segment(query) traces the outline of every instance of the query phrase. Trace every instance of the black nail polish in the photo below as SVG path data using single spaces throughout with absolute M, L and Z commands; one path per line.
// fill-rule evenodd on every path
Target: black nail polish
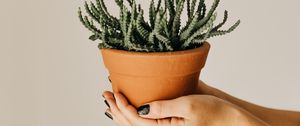
M 108 76 L 108 79 L 110 83 L 112 82 L 110 78 L 110 76 Z
M 148 115 L 150 111 L 150 106 L 149 105 L 145 105 L 140 107 L 137 109 L 139 115 Z
M 105 115 L 112 120 L 113 120 L 113 117 L 107 112 L 105 112 Z
M 108 100 L 104 100 L 104 102 L 109 108 L 110 106 L 107 101 Z

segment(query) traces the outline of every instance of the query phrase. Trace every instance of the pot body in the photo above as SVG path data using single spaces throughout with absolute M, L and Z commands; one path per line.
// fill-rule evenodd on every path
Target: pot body
M 112 82 L 113 92 L 117 92 L 121 93 L 126 96 L 130 103 L 136 107 L 138 107 L 146 103 L 158 100 L 167 100 L 194 93 L 197 86 L 200 73 L 205 64 L 210 47 L 209 43 L 205 42 L 201 47 L 194 49 L 182 51 L 170 52 L 156 52 L 152 53 L 138 52 L 131 52 L 122 50 L 110 49 L 101 49 L 101 51 L 105 67 L 108 69 L 110 76 Z

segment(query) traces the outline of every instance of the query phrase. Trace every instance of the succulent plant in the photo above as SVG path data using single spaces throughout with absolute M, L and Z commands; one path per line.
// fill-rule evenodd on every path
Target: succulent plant
M 144 16 L 144 11 L 139 3 L 138 5 L 135 0 L 127 0 L 128 6 L 126 4 L 123 0 L 115 0 L 120 9 L 120 17 L 116 18 L 109 13 L 103 0 L 96 0 L 96 3 L 92 2 L 85 2 L 85 9 L 88 16 L 83 16 L 80 6 L 78 12 L 80 20 L 86 28 L 90 30 L 93 34 L 90 38 L 92 41 L 100 40 L 99 47 L 100 49 L 105 48 L 110 48 L 130 51 L 143 52 L 165 52 L 185 50 L 199 47 L 209 38 L 226 34 L 232 32 L 240 24 L 240 20 L 239 20 L 227 30 L 218 30 L 226 23 L 228 16 L 228 12 L 224 11 L 224 18 L 222 22 L 214 27 L 214 25 L 217 15 L 215 11 L 220 1 L 221 0 L 215 0 L 208 12 L 206 7 L 205 0 L 158 0 L 156 4 L 154 0 L 151 0 L 149 11 L 149 21 L 145 21 Z M 181 26 L 181 19 L 184 8 L 187 8 L 187 15 L 188 19 L 185 26 Z

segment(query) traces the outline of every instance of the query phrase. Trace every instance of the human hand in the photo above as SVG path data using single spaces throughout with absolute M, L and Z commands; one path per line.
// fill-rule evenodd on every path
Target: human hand
M 103 96 L 106 100 L 110 108 L 106 112 L 107 115 L 111 116 L 116 123 L 120 126 L 216 126 L 225 125 L 236 126 L 234 125 L 243 126 L 263 126 L 267 125 L 262 121 L 245 111 L 230 103 L 213 96 L 205 95 L 195 95 L 185 96 L 175 99 L 171 100 L 157 101 L 147 104 L 137 109 L 128 103 L 126 99 L 122 94 L 118 93 L 104 92 Z

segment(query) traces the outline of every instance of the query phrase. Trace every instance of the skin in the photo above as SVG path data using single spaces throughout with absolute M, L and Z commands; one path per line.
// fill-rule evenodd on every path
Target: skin
M 271 109 L 263 107 L 250 103 L 244 101 L 229 95 L 217 89 L 208 86 L 201 81 L 199 81 L 199 85 L 195 95 L 185 96 L 173 100 L 157 101 L 148 104 L 150 107 L 150 112 L 146 115 L 139 115 L 136 108 L 129 104 L 125 97 L 121 93 L 104 92 L 103 96 L 107 101 L 110 107 L 105 111 L 110 114 L 115 122 L 120 126 L 218 126 L 222 125 L 235 126 L 294 126 L 300 126 L 300 113 L 294 112 Z
M 247 112 L 230 103 L 216 97 L 207 95 L 193 95 L 181 97 L 173 100 L 163 101 L 158 101 L 149 103 L 150 107 L 150 113 L 146 115 L 139 115 L 136 109 L 128 103 L 126 99 L 123 95 L 119 93 L 105 92 L 103 95 L 107 101 L 110 107 L 107 111 L 113 118 L 116 123 L 120 126 L 218 126 L 222 125 L 239 126 L 267 126 L 269 125 Z
M 300 126 L 300 112 L 296 112 L 283 110 L 274 109 L 261 106 L 242 100 L 232 96 L 226 93 L 215 88 L 209 86 L 200 80 L 199 81 L 198 88 L 196 92 L 199 94 L 205 94 L 214 96 L 229 102 L 236 105 L 249 112 L 258 118 L 259 118 L 265 122 L 273 126 Z

